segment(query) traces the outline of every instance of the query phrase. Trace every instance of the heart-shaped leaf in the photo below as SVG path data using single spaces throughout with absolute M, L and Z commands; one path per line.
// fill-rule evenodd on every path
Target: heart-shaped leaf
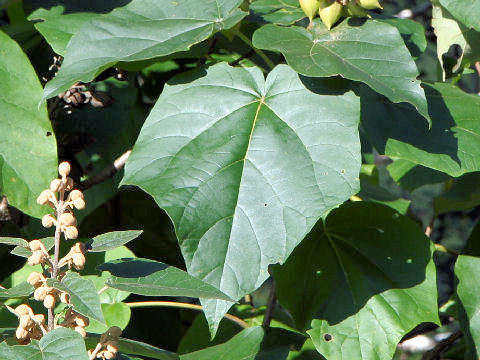
M 28 345 L 20 346 L 10 346 L 3 342 L 0 345 L 0 358 L 3 360 L 88 360 L 88 356 L 83 338 L 79 333 L 71 329 L 65 328 L 59 328 L 51 331 L 44 335 L 40 341 L 34 340 Z
M 253 37 L 253 44 L 258 48 L 281 52 L 285 57 L 289 65 L 300 74 L 317 77 L 325 77 L 340 75 L 345 78 L 364 82 L 376 91 L 384 95 L 393 102 L 410 102 L 425 118 L 429 120 L 425 95 L 423 90 L 420 86 L 420 81 L 416 80 L 418 70 L 396 27 L 390 25 L 385 22 L 373 20 L 360 24 L 356 23 L 350 24 L 352 20 L 344 21 L 330 31 L 318 20 L 314 20 L 315 24 L 311 30 L 296 26 L 284 27 L 273 25 L 266 25 L 256 31 Z
M 325 222 L 320 221 L 315 228 L 297 248 L 283 266 L 274 268 L 278 299 L 292 314 L 299 328 L 313 327 L 308 332 L 319 352 L 328 359 L 391 359 L 402 336 L 421 322 L 438 322 L 436 279 L 435 267 L 431 258 L 431 247 L 429 241 L 415 222 L 383 205 L 363 202 L 354 202 L 343 205 L 329 214 Z
M 135 259 L 121 259 L 112 261 L 101 265 L 97 267 L 99 270 L 108 271 L 113 275 L 106 283 L 109 287 L 141 295 L 150 296 L 180 296 L 217 299 L 232 301 L 232 299 L 213 286 L 203 281 L 192 276 L 186 272 L 179 269 L 157 261 L 146 259 L 137 258 Z
M 480 0 L 440 0 L 441 5 L 445 7 L 453 16 L 459 20 L 468 27 L 473 28 L 478 31 L 480 31 Z
M 37 76 L 27 57 L 16 43 L 0 30 L 0 178 L 0 193 L 8 196 L 9 203 L 29 215 L 36 217 L 41 217 L 46 213 L 45 209 L 36 203 L 36 198 L 56 175 L 57 153 L 55 138 L 48 116 L 45 101 L 38 107 L 41 98 L 42 88 Z
M 198 1 L 184 0 L 170 1 L 144 0 L 132 0 L 128 5 L 114 10 L 110 13 L 88 22 L 83 25 L 72 38 L 68 44 L 66 54 L 60 70 L 55 78 L 48 82 L 44 91 L 44 98 L 52 97 L 65 90 L 77 81 L 87 82 L 93 80 L 96 75 L 110 66 L 120 61 L 138 61 L 171 54 L 176 52 L 188 50 L 191 46 L 207 38 L 218 31 L 230 28 L 243 18 L 247 14 L 238 8 L 243 0 L 208 0 Z
M 351 92 L 340 96 L 319 95 L 307 89 L 313 87 L 312 81 L 301 77 L 286 65 L 277 66 L 265 80 L 259 68 L 243 69 L 220 64 L 196 75 L 197 79 L 179 78 L 177 85 L 166 87 L 146 121 L 126 166 L 123 183 L 137 185 L 150 194 L 173 220 L 189 273 L 213 285 L 236 301 L 258 287 L 268 278 L 268 265 L 284 261 L 322 214 L 341 203 L 357 192 L 360 157 L 358 130 L 359 101 Z M 213 333 L 232 303 L 215 300 L 202 300 Z
M 306 16 L 302 9 L 300 8 L 298 0 L 256 0 L 250 5 L 250 9 L 255 16 L 261 17 L 264 21 L 282 25 L 289 25 L 306 17 Z

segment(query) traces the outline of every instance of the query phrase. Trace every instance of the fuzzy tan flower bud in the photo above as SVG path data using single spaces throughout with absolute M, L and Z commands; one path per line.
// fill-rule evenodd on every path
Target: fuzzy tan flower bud
M 54 179 L 50 184 L 50 190 L 54 192 L 60 192 L 65 190 L 65 185 L 62 181 L 61 179 Z
M 34 292 L 34 299 L 38 301 L 43 301 L 46 297 L 49 292 L 49 288 L 50 290 L 51 288 L 44 286 L 40 286 L 42 287 L 38 287 Z
M 67 191 L 71 191 L 73 189 L 74 185 L 73 179 L 69 177 L 66 178 L 65 190 Z
M 51 294 L 48 294 L 44 299 L 43 303 L 44 305 L 47 309 L 51 309 L 54 308 L 56 301 L 55 297 Z
M 113 353 L 109 351 L 104 351 L 103 354 L 103 356 L 106 360 L 110 360 L 115 358 L 116 357 L 116 353 Z
M 42 225 L 47 228 L 48 228 L 52 227 L 55 223 L 56 220 L 52 215 L 48 214 L 42 217 Z
M 34 323 L 30 315 L 22 315 L 21 317 L 20 315 L 19 326 L 20 327 L 26 329 L 28 329 L 34 325 Z
M 73 329 L 76 331 L 81 334 L 83 338 L 85 338 L 87 334 L 86 333 L 85 329 L 84 328 L 80 326 L 77 326 Z
M 79 210 L 83 210 L 85 208 L 86 204 L 84 200 L 84 199 L 79 198 L 74 200 L 73 199 L 73 204 L 75 208 Z
M 22 304 L 18 306 L 14 310 L 16 314 L 20 316 L 30 314 L 30 313 L 32 310 L 29 306 L 25 304 Z
M 28 338 L 29 337 L 29 333 L 25 328 L 19 327 L 18 327 L 16 331 L 16 338 L 20 340 L 23 340 Z
M 65 238 L 68 239 L 76 239 L 78 236 L 78 229 L 74 226 L 67 226 L 64 231 Z
M 59 220 L 60 224 L 67 226 L 76 226 L 77 222 L 75 218 L 72 213 L 66 212 L 59 217 Z
M 45 324 L 46 318 L 45 320 L 45 315 L 41 314 L 36 314 L 34 317 L 36 322 L 41 324 Z
M 74 267 L 78 270 L 82 270 L 84 267 L 86 261 L 85 256 L 81 253 L 73 253 L 71 256 Z
M 41 273 L 37 272 L 33 272 L 28 276 L 27 281 L 28 283 L 35 287 L 42 283 L 43 279 L 44 281 L 44 277 Z
M 70 302 L 70 296 L 69 294 L 65 292 L 61 292 L 60 295 L 60 301 L 65 304 L 69 304 Z
M 68 197 L 69 197 L 70 200 L 83 199 L 84 199 L 84 195 L 83 194 L 80 190 L 76 189 L 75 189 L 70 192 Z
M 84 243 L 78 242 L 72 247 L 72 252 L 75 253 L 80 253 L 84 254 L 86 252 L 86 248 Z
M 61 162 L 58 167 L 58 171 L 61 176 L 68 176 L 71 170 L 71 167 L 69 163 L 67 162 Z
M 44 263 L 44 262 L 46 258 L 44 252 L 41 250 L 37 250 L 33 252 L 33 254 L 29 257 L 28 258 L 27 263 L 31 266 L 38 265 Z
M 42 250 L 43 247 L 41 241 L 36 239 L 37 240 L 33 240 L 28 243 L 30 250 L 33 252 L 38 250 Z
M 86 317 L 80 314 L 77 314 L 75 318 L 75 323 L 79 326 L 83 327 L 87 327 L 89 324 L 89 319 Z
M 55 197 L 55 195 L 49 188 L 48 190 L 41 191 L 43 192 L 38 196 L 37 201 L 37 203 L 41 205 L 45 205 L 49 203 L 51 198 Z

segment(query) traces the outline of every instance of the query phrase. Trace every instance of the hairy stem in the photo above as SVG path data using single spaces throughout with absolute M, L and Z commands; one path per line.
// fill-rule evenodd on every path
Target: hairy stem
M 236 35 L 244 42 L 252 48 L 266 64 L 269 68 L 270 70 L 274 68 L 275 64 L 268 57 L 263 51 L 253 46 L 252 42 L 249 38 L 239 31 Z
M 203 310 L 202 306 L 194 304 L 177 302 L 163 301 L 144 301 L 142 302 L 132 302 L 125 304 L 131 308 L 154 307 L 168 307 L 189 309 L 201 311 Z M 243 328 L 248 328 L 249 326 L 245 321 L 233 315 L 227 313 L 223 316 Z

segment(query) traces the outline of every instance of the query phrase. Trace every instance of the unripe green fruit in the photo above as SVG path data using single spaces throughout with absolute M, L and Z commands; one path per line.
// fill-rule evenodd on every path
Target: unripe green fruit
M 357 0 L 360 6 L 366 9 L 371 10 L 379 8 L 383 8 L 382 7 L 378 0 Z M 352 2 L 351 0 L 350 2 Z
M 306 16 L 312 21 L 320 7 L 320 3 L 319 0 L 299 0 L 300 5 Z
M 330 30 L 333 25 L 341 18 L 343 10 L 343 6 L 339 3 L 335 1 L 329 5 L 325 7 L 321 7 L 319 11 L 319 15 L 321 19 L 327 28 Z
M 368 11 L 363 8 L 357 4 L 358 3 L 354 0 L 353 1 L 349 1 L 349 2 L 347 6 L 347 12 L 349 16 L 356 17 L 364 17 L 368 16 Z

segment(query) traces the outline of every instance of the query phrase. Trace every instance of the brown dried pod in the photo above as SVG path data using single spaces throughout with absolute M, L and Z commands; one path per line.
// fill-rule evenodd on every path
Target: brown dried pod
M 29 333 L 25 328 L 19 327 L 18 327 L 16 331 L 16 338 L 20 340 L 26 339 L 29 338 Z
M 111 337 L 116 338 L 120 337 L 122 333 L 122 329 L 120 327 L 116 326 L 111 326 L 107 331 L 107 332 Z
M 47 228 L 49 228 L 53 226 L 55 224 L 56 220 L 52 215 L 48 214 L 42 217 L 42 225 Z
M 28 275 L 27 282 L 30 284 L 35 287 L 42 283 L 45 279 L 43 275 L 41 273 L 33 271 L 29 276 Z
M 73 179 L 69 177 L 66 178 L 65 190 L 67 191 L 71 191 L 73 189 L 74 185 Z
M 60 192 L 65 190 L 65 185 L 62 181 L 61 179 L 54 179 L 50 184 L 50 190 L 54 192 Z
M 71 170 L 71 167 L 69 163 L 67 162 L 63 162 L 59 164 L 58 169 L 60 175 L 63 176 L 68 176 Z
M 22 315 L 21 317 L 20 315 L 19 326 L 20 327 L 26 329 L 27 329 L 31 328 L 34 324 L 34 322 L 31 317 L 30 315 Z
M 64 235 L 66 239 L 76 239 L 78 236 L 78 229 L 74 226 L 67 226 L 64 230 Z
M 76 226 L 77 222 L 73 214 L 68 212 L 64 212 L 58 219 L 61 225 L 70 226 Z
M 14 310 L 16 314 L 20 316 L 30 314 L 30 313 L 32 310 L 29 306 L 25 304 L 22 304 L 18 306 Z
M 43 304 L 47 309 L 51 309 L 54 308 L 56 301 L 55 297 L 51 294 L 48 294 L 44 299 Z

